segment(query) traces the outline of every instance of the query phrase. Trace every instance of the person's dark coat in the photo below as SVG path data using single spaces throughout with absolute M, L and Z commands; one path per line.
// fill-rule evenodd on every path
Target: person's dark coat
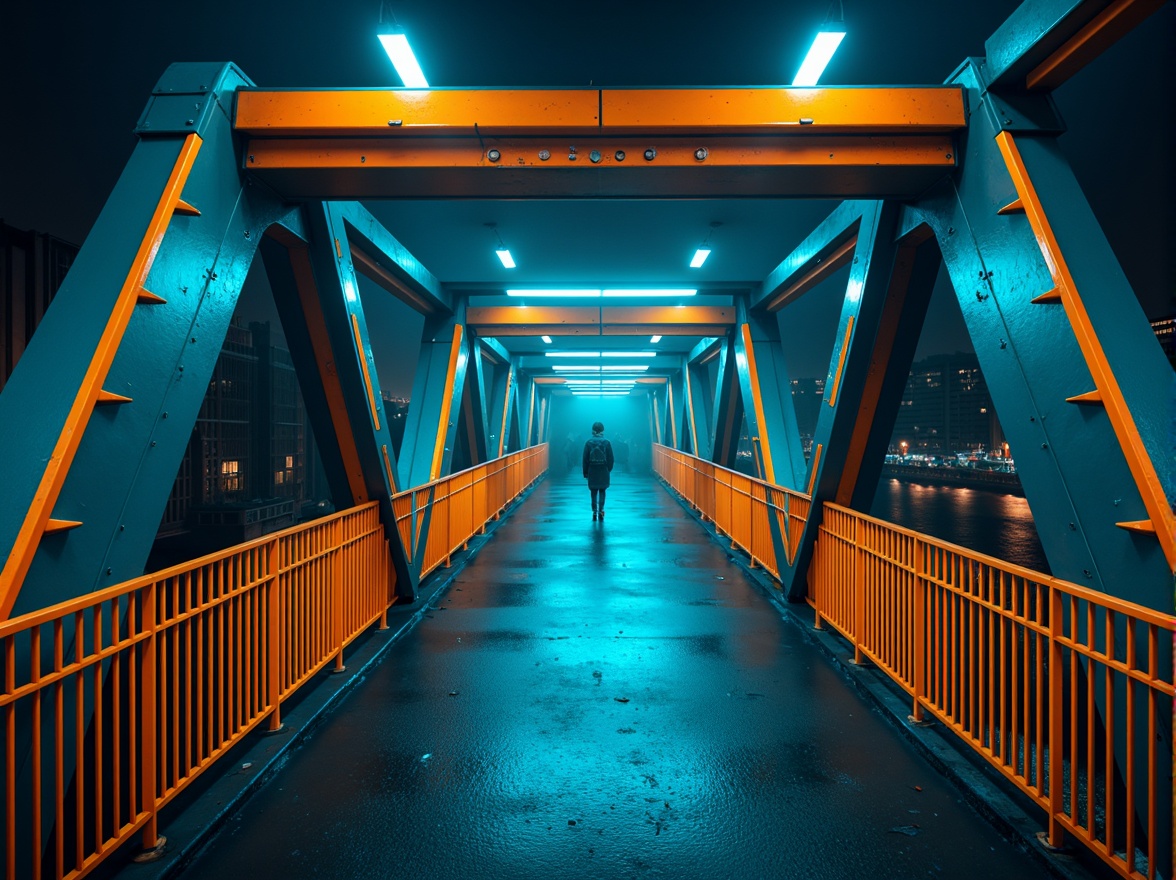
M 582 468 L 584 477 L 588 480 L 588 489 L 607 489 L 610 484 L 610 473 L 614 464 L 614 456 L 611 444 L 608 440 L 602 437 L 592 437 L 585 443 L 582 455 Z M 603 452 L 604 462 L 599 464 L 591 461 L 593 448 L 598 448 Z

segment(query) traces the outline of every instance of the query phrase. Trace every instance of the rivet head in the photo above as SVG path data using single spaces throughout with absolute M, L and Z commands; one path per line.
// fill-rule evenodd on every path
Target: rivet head
M 550 151 L 546 149 L 539 150 L 538 156 L 541 161 L 548 161 L 551 155 Z
M 498 162 L 501 158 L 501 154 L 499 150 L 495 149 L 492 149 L 487 152 L 487 157 L 490 162 L 494 163 Z
M 694 151 L 694 156 L 697 161 L 705 161 L 708 156 L 708 150 L 705 148 L 699 148 Z
M 653 148 L 649 148 L 644 151 L 643 156 L 646 161 L 652 161 L 656 158 L 657 154 L 657 150 Z
M 625 161 L 626 155 L 625 151 L 621 150 L 617 150 L 614 154 L 614 158 L 616 162 L 621 162 Z

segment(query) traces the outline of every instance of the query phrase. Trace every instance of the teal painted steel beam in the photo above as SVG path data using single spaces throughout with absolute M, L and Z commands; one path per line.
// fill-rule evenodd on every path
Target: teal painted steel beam
M 719 337 L 704 337 L 694 346 L 686 357 L 687 362 L 692 365 L 696 365 L 701 361 L 708 360 L 708 356 L 719 346 L 723 344 L 723 339 Z
M 141 139 L 40 327 L 0 398 L 0 451 L 8 469 L 0 521 L 0 545 L 6 573 L 16 572 L 22 552 L 28 561 L 25 574 L 11 580 L 14 614 L 37 609 L 141 575 L 248 268 L 266 228 L 282 219 L 289 209 L 268 195 L 242 187 L 231 129 L 222 113 L 198 114 L 180 135 L 166 132 L 161 100 L 153 100 L 143 118 L 157 134 Z M 230 65 L 176 65 L 160 82 L 191 82 L 207 105 L 229 100 L 234 88 L 249 81 Z M 35 511 L 43 496 L 55 502 L 40 509 L 45 517 L 82 523 L 71 530 L 45 534 Z M 198 215 L 168 207 L 168 180 L 178 173 L 175 197 L 200 209 Z M 100 389 L 130 400 L 95 406 Z M 194 150 L 189 172 L 178 172 L 186 143 Z
M 739 376 L 735 364 L 736 360 L 734 334 L 730 333 L 725 339 L 715 362 L 714 403 L 712 407 L 712 427 L 710 433 L 712 440 L 712 461 L 731 470 L 735 467 L 744 415 L 744 403 L 740 390 Z
M 760 477 L 774 484 L 803 491 L 806 467 L 786 361 L 780 338 L 778 322 L 774 314 L 763 315 L 750 313 L 746 300 L 737 299 L 737 321 L 734 337 L 738 377 L 752 450 Z
M 684 370 L 686 371 L 688 396 L 687 401 L 688 415 L 690 419 L 691 453 L 700 458 L 710 461 L 712 454 L 712 427 L 711 410 L 713 399 L 708 387 L 705 364 L 701 366 L 690 363 L 688 359 L 684 359 Z
M 877 202 L 863 204 L 849 279 L 842 306 L 817 426 L 814 434 L 812 458 L 808 465 L 806 487 L 813 500 L 812 512 L 801 534 L 790 566 L 780 565 L 786 595 L 795 602 L 805 594 L 805 576 L 820 523 L 821 504 L 826 501 L 850 500 L 864 449 L 864 432 L 872 420 L 860 419 L 861 406 L 868 404 L 867 393 L 895 263 L 895 237 L 899 208 L 893 203 Z M 845 486 L 847 495 L 838 495 Z
M 391 504 L 391 497 L 401 488 L 396 479 L 396 458 L 358 285 L 358 279 L 347 241 L 348 230 L 342 205 L 323 203 L 306 206 L 307 226 L 310 236 L 309 259 L 318 295 L 318 310 L 333 358 L 329 367 L 337 376 L 344 412 L 334 412 L 332 421 L 335 432 L 347 431 L 355 456 L 351 466 L 358 467 L 360 479 L 349 476 L 353 494 L 359 499 L 378 500 L 396 572 L 396 595 L 406 601 L 416 601 L 417 577 L 402 545 Z M 313 353 L 299 353 L 301 361 Z M 313 374 L 322 380 L 322 369 Z
M 1115 523 L 1148 521 L 1148 508 L 1105 406 L 1074 404 L 1067 399 L 1096 390 L 1096 382 L 1065 304 L 1055 301 L 1033 302 L 1056 287 L 1026 213 L 1000 211 L 1017 200 L 1019 194 L 998 146 L 991 114 L 975 113 L 965 144 L 964 165 L 953 184 L 947 185 L 919 205 L 938 238 L 961 310 L 1017 467 L 1053 575 L 1153 608 L 1171 607 L 1171 567 L 1156 536 L 1126 530 Z M 1173 469 L 1169 423 L 1172 401 L 1171 370 L 1054 136 L 1045 134 L 1014 139 L 1051 226 L 1091 327 L 1086 332 L 1112 371 L 1139 438 L 1172 503 Z M 985 102 L 979 71 L 971 66 L 960 75 L 972 102 Z
M 453 316 L 449 318 L 426 318 L 399 463 L 401 485 L 416 487 L 451 473 L 452 457 L 472 343 L 465 325 L 466 298 L 462 296 L 455 299 Z
M 514 422 L 512 411 L 515 403 L 516 389 L 515 369 L 509 359 L 506 363 L 493 365 L 488 411 L 490 430 L 490 455 L 492 459 L 500 457 L 508 451 Z
M 1110 7 L 1118 6 L 1113 0 L 1028 0 L 1016 9 L 1009 17 L 985 42 L 984 74 L 991 89 L 1024 89 L 1027 77 L 1037 68 L 1073 41 L 1085 28 L 1098 27 L 1095 18 L 1107 14 Z M 1113 28 L 1114 36 L 1099 41 L 1099 50 L 1112 42 L 1114 37 L 1133 26 L 1163 5 L 1164 0 L 1136 0 L 1123 12 L 1115 13 L 1122 18 Z M 1084 61 L 1098 53 L 1086 50 Z M 1108 27 L 1104 24 L 1100 29 L 1106 34 Z
M 764 279 L 758 291 L 753 292 L 749 306 L 752 311 L 767 308 L 775 310 L 785 303 L 774 304 L 773 300 L 853 238 L 856 233 L 862 212 L 869 203 L 861 201 L 844 201 Z
M 413 308 L 426 315 L 451 315 L 453 311 L 452 298 L 432 273 L 425 267 L 358 202 L 340 203 L 340 210 L 347 228 L 348 239 L 353 249 L 360 252 L 353 256 L 359 270 Z

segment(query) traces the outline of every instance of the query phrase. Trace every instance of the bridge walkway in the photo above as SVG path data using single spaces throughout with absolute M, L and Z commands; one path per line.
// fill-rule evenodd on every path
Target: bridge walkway
M 184 874 L 184 878 L 355 877 L 502 878 L 833 878 L 992 877 L 1040 880 L 1043 867 L 997 832 L 848 684 L 798 627 L 786 621 L 741 569 L 653 478 L 615 473 L 604 522 L 592 522 L 587 491 L 577 475 L 545 479 L 458 576 L 419 625 L 391 647 L 385 660 L 267 786 L 255 795 Z

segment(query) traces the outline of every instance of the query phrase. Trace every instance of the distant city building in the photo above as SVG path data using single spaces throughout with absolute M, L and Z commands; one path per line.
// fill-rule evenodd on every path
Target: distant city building
M 1154 333 L 1160 343 L 1162 349 L 1171 364 L 1176 368 L 1176 316 L 1170 316 L 1150 322 Z
M 922 453 L 951 453 L 969 450 L 1002 450 L 1004 436 L 976 356 L 973 352 L 933 355 L 913 365 L 897 416 L 891 442 L 891 449 Z
M 79 251 L 77 246 L 47 234 L 20 230 L 0 221 L 0 390 L 4 386 Z
M 178 474 L 158 532 L 160 538 L 177 536 L 195 530 L 237 531 L 236 540 L 243 540 L 292 523 L 328 494 L 318 461 L 289 351 L 272 344 L 270 324 L 253 323 L 248 328 L 235 322 L 230 325 L 193 430 L 192 438 Z
M 806 458 L 810 457 L 813 440 L 824 392 L 825 378 L 802 378 L 790 380 L 791 392 L 804 453 Z

